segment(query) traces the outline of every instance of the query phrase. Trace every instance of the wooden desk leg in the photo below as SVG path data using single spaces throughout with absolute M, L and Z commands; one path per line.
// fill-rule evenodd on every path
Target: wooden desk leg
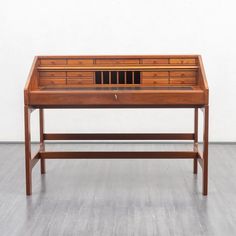
M 44 111 L 43 109 L 39 109 L 39 113 L 40 129 L 40 151 L 45 151 L 44 135 Z M 40 159 L 41 167 L 41 174 L 45 174 L 46 172 L 45 163 L 45 159 L 40 158 L 42 159 Z
M 26 193 L 27 195 L 31 195 L 32 193 L 32 174 L 31 157 L 31 147 L 30 122 L 30 113 L 31 113 L 30 109 L 26 104 L 24 107 L 24 112 L 25 130 L 25 161 L 26 179 Z
M 203 143 L 203 195 L 207 195 L 208 193 L 208 140 L 209 120 L 209 107 L 207 104 L 204 108 L 204 126 Z
M 198 108 L 195 108 L 194 111 L 194 151 L 198 151 Z M 198 161 L 197 159 L 199 158 L 194 158 L 193 163 L 193 173 L 196 174 L 197 174 L 198 170 Z

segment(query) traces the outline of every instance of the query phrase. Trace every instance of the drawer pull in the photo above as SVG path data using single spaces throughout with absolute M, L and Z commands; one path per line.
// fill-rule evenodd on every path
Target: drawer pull
M 115 96 L 115 100 L 119 99 L 118 98 L 117 94 L 113 95 Z

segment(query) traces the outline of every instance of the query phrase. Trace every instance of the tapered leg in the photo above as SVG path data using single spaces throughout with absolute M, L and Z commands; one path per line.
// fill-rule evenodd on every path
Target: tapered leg
M 32 193 L 32 174 L 31 157 L 31 145 L 30 128 L 30 109 L 29 107 L 25 105 L 24 107 L 24 111 L 25 129 L 25 161 L 26 179 L 26 193 L 27 195 L 31 195 Z
M 203 195 L 207 195 L 208 193 L 208 139 L 209 121 L 209 108 L 207 104 L 204 108 L 204 127 L 203 144 Z
M 198 151 L 198 108 L 195 108 L 194 111 L 194 136 L 195 134 L 194 141 L 194 151 Z M 198 162 L 197 158 L 194 158 L 193 163 L 193 173 L 196 174 L 197 174 L 198 170 Z
M 44 151 L 45 150 L 44 135 L 44 111 L 43 109 L 39 109 L 39 113 L 40 127 L 40 151 Z M 40 160 L 41 166 L 40 164 L 41 168 L 41 174 L 45 174 L 46 172 L 45 161 L 46 160 L 41 158 Z

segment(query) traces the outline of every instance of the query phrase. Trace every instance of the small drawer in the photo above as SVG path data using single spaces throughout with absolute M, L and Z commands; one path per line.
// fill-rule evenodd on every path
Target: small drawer
M 79 65 L 85 65 L 83 66 L 89 65 L 93 65 L 93 59 L 68 59 L 68 65 L 72 65 L 70 66 L 76 65 L 74 66 Z
M 93 72 L 86 72 L 74 71 L 76 72 L 72 71 L 74 72 L 67 72 L 67 76 L 70 77 L 91 77 L 92 79 L 93 75 Z
M 74 78 L 68 78 L 67 80 L 67 84 L 71 84 L 71 85 L 75 84 L 74 85 L 78 84 L 85 85 L 89 85 L 94 83 L 93 80 L 94 79 L 88 79 Z
M 41 59 L 40 62 L 41 65 L 65 65 L 67 64 L 67 60 L 65 59 Z
M 187 58 L 177 58 L 173 59 L 170 59 L 170 64 L 196 64 L 196 62 L 194 58 L 190 59 L 192 58 L 185 59 Z
M 170 84 L 177 84 L 192 85 L 196 85 L 196 78 L 170 78 Z
M 167 79 L 143 79 L 142 82 L 142 84 L 146 84 L 159 85 L 168 84 L 169 82 L 169 80 Z
M 124 65 L 129 64 L 139 64 L 139 59 L 96 59 L 96 64 L 108 64 L 106 65 L 111 64 L 126 64 Z
M 66 79 L 64 78 L 54 78 L 52 79 L 39 79 L 39 86 L 43 86 L 56 85 L 65 85 L 66 83 Z
M 167 58 L 159 58 L 155 59 L 142 59 L 142 64 L 150 64 L 148 65 L 157 64 L 168 64 L 169 63 L 169 59 Z
M 171 77 L 194 77 L 196 76 L 196 72 L 194 71 L 171 71 L 170 74 Z
M 48 71 L 50 72 L 39 72 L 39 76 L 42 77 L 66 77 L 66 72 L 64 72 L 58 71 L 60 72 L 56 71 L 58 72 L 52 71 Z
M 158 78 L 163 77 L 167 77 L 169 76 L 169 72 L 163 71 L 158 71 L 154 72 L 142 72 L 142 76 L 145 77 Z

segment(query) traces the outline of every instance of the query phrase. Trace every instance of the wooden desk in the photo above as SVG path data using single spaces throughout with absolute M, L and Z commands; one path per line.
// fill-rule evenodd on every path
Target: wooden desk
M 92 158 L 174 158 L 193 159 L 193 171 L 196 175 L 198 162 L 202 168 L 203 180 L 203 195 L 207 195 L 208 183 L 208 104 L 208 87 L 201 56 L 197 55 L 167 55 L 117 56 L 41 56 L 35 57 L 24 91 L 25 137 L 26 189 L 26 195 L 32 195 L 32 169 L 39 160 L 41 164 L 41 173 L 45 174 L 45 159 Z M 112 133 L 90 134 L 44 133 L 44 109 L 52 109 L 54 108 L 176 108 L 194 108 L 194 131 L 190 133 L 142 133 L 116 134 Z M 45 140 L 193 140 L 193 151 L 157 152 L 53 152 L 45 151 Z M 39 109 L 40 135 L 40 149 L 32 158 L 31 151 L 30 126 L 30 114 L 35 109 Z M 198 111 L 200 107 L 204 114 L 204 121 L 203 154 L 198 150 Z

